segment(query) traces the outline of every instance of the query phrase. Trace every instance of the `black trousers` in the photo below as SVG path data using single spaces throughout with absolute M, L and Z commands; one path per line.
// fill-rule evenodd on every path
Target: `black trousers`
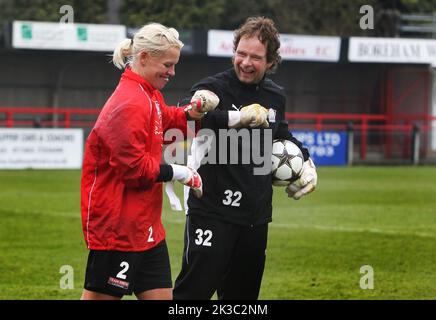
M 187 216 L 184 240 L 184 249 L 182 263 L 182 268 L 175 282 L 173 297 L 178 300 L 203 299 L 210 299 L 217 290 L 218 299 L 232 300 L 236 299 L 247 300 L 257 300 L 259 293 L 265 264 L 268 228 L 268 224 L 252 227 L 245 227 L 209 218 L 193 215 Z

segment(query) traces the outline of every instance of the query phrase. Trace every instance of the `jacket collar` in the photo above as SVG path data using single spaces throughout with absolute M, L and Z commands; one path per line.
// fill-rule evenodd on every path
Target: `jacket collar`
M 126 67 L 126 68 L 122 75 L 122 79 L 126 79 L 137 82 L 138 83 L 142 86 L 145 91 L 151 94 L 156 90 L 150 83 L 138 74 L 132 71 L 130 67 Z

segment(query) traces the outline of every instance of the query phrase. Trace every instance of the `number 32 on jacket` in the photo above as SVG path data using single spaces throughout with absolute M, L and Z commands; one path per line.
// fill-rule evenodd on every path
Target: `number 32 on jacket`
M 239 207 L 240 205 L 240 201 L 242 197 L 242 192 L 238 191 L 234 191 L 227 189 L 229 190 L 225 190 L 224 195 L 225 195 L 225 199 L 222 201 L 224 205 L 229 206 Z

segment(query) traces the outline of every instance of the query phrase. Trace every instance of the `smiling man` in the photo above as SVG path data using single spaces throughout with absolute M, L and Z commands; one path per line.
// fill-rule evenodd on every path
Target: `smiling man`
M 275 61 L 268 61 L 267 56 L 267 47 L 255 36 L 246 35 L 239 39 L 235 54 L 233 60 L 234 69 L 238 78 L 242 83 L 249 84 L 258 84 L 264 78 L 265 74 L 271 67 Z
M 266 74 L 274 72 L 280 62 L 279 49 L 280 45 L 279 34 L 272 20 L 261 17 L 251 17 L 234 34 L 234 45 L 233 68 L 202 80 L 192 87 L 191 94 L 200 89 L 210 90 L 218 96 L 220 101 L 216 109 L 206 114 L 202 120 L 202 127 L 214 130 L 215 146 L 227 145 L 220 142 L 219 130 L 231 128 L 236 135 L 243 131 L 248 134 L 252 143 L 248 146 L 240 138 L 233 141 L 226 151 L 228 156 L 232 150 L 238 152 L 239 163 L 206 162 L 196 159 L 197 164 L 203 162 L 197 170 L 203 178 L 203 196 L 200 200 L 189 193 L 182 269 L 176 280 L 173 294 L 175 299 L 210 299 L 217 290 L 219 299 L 258 299 L 264 267 L 267 242 L 268 223 L 272 221 L 272 184 L 270 172 L 263 174 L 255 174 L 255 168 L 261 165 L 253 161 L 246 163 L 241 161 L 243 152 L 250 152 L 250 158 L 257 151 L 265 152 L 266 148 L 265 143 L 272 143 L 271 139 L 287 139 L 296 143 L 302 150 L 306 163 L 310 163 L 308 151 L 289 133 L 285 115 L 286 99 L 282 88 L 266 77 Z M 293 197 L 293 192 L 312 191 L 306 183 L 300 183 L 307 188 L 288 189 Z M 316 170 L 307 164 L 305 172 L 316 178 Z M 202 147 L 194 140 L 193 146 L 200 146 L 195 150 L 191 150 L 193 155 L 197 155 Z M 209 150 L 208 155 L 215 154 L 219 157 L 224 151 Z M 316 184 L 316 179 L 310 179 L 312 185 Z M 270 138 L 269 142 L 264 139 L 267 134 Z

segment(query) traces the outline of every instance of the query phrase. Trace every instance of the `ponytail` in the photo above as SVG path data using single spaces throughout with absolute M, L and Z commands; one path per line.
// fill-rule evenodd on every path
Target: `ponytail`
M 119 69 L 124 69 L 131 59 L 128 59 L 132 56 L 133 52 L 133 41 L 130 39 L 126 39 L 122 41 L 121 41 L 115 49 L 113 53 L 112 63 Z

